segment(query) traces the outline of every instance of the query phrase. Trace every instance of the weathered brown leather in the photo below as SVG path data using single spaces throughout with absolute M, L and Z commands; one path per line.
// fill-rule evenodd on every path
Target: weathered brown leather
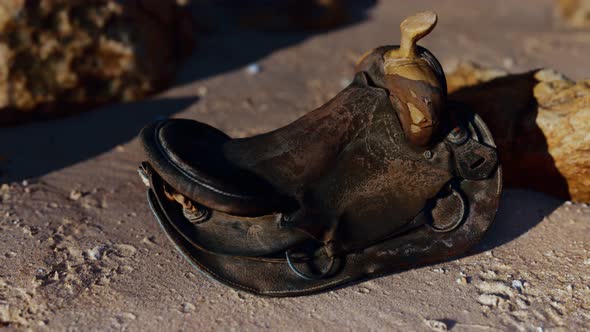
M 233 139 L 214 128 L 192 120 L 164 120 L 142 129 L 141 137 L 147 158 L 140 171 L 149 183 L 148 200 L 153 211 L 166 233 L 190 262 L 207 275 L 229 286 L 266 296 L 291 296 L 309 294 L 459 255 L 476 243 L 492 222 L 498 205 L 501 188 L 501 174 L 492 137 L 481 119 L 459 105 L 447 105 L 443 71 L 432 54 L 421 48 L 413 54 L 420 63 L 427 63 L 425 81 L 429 88 L 420 91 L 421 80 L 406 85 L 401 79 L 392 84 L 387 73 L 380 71 L 383 55 L 398 47 L 390 46 L 376 49 L 362 59 L 352 83 L 326 104 L 288 125 L 268 133 L 243 139 Z M 427 125 L 409 134 L 404 126 L 404 112 L 400 100 L 417 108 L 426 115 L 421 123 Z M 404 88 L 409 89 L 403 97 L 398 97 Z

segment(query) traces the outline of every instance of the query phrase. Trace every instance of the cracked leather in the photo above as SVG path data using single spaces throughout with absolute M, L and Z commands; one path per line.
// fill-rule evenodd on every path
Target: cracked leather
M 178 119 L 165 120 L 146 126 L 139 135 L 147 157 L 139 171 L 149 184 L 148 201 L 161 226 L 183 255 L 202 272 L 220 282 L 238 289 L 266 296 L 292 296 L 309 294 L 457 256 L 463 253 L 479 240 L 494 219 L 501 190 L 501 172 L 493 139 L 483 121 L 467 109 L 446 102 L 446 89 L 442 69 L 432 54 L 423 48 L 417 48 L 418 64 L 433 71 L 425 79 L 407 83 L 408 79 L 398 77 L 404 72 L 395 66 L 392 75 L 383 72 L 383 59 L 399 46 L 377 48 L 362 59 L 352 83 L 324 105 L 286 126 L 264 134 L 242 139 L 233 139 L 217 129 L 197 121 Z M 199 218 L 189 219 L 183 206 L 172 198 L 179 194 L 202 212 Z

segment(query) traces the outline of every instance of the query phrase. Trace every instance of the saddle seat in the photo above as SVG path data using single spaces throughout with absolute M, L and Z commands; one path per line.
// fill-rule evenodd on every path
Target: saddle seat
M 192 120 L 182 119 L 169 119 L 154 123 L 145 127 L 140 134 L 142 143 L 151 165 L 156 171 L 174 190 L 195 202 L 214 210 L 237 216 L 260 216 L 283 210 L 294 202 L 276 191 L 266 180 L 251 172 L 237 166 L 228 159 L 223 145 L 232 139 L 221 131 L 209 125 Z

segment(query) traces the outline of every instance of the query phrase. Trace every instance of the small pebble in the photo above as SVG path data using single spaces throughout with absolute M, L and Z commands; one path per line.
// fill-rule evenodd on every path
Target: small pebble
M 102 258 L 102 256 L 103 252 L 108 248 L 104 245 L 100 245 L 86 251 L 88 257 L 92 260 L 98 260 Z
M 371 291 L 368 288 L 362 287 L 358 289 L 358 292 L 363 294 L 367 294 Z
M 198 95 L 202 97 L 206 96 L 208 92 L 208 88 L 204 86 L 202 86 L 197 89 L 197 91 Z
M 77 190 L 72 190 L 69 195 L 69 199 L 75 201 L 81 198 L 83 193 Z
M 506 69 L 511 69 L 514 65 L 514 59 L 513 59 L 509 57 L 505 57 L 502 61 L 503 65 Z
M 497 307 L 503 299 L 496 295 L 490 294 L 481 294 L 478 298 L 478 302 L 483 305 L 491 307 Z
M 251 75 L 255 75 L 259 73 L 260 73 L 261 69 L 260 65 L 259 65 L 255 63 L 248 65 L 246 69 L 246 72 Z
M 193 311 L 197 308 L 191 303 L 184 303 L 182 306 L 182 312 L 184 313 L 188 313 Z
M 123 312 L 123 313 L 116 315 L 116 319 L 119 324 L 127 324 L 131 321 L 135 320 L 138 317 L 134 314 L 129 312 Z
M 523 282 L 520 280 L 513 280 L 512 283 L 512 287 L 520 292 L 522 291 L 523 287 Z
M 459 284 L 469 284 L 471 281 L 471 277 L 463 276 L 459 277 L 461 278 L 456 279 L 456 282 Z
M 491 270 L 488 270 L 484 273 L 487 274 L 490 278 L 494 278 L 497 277 L 497 273 L 495 271 Z
M 428 319 L 430 320 L 424 320 L 424 322 L 431 330 L 439 332 L 443 332 L 448 331 L 448 327 L 446 323 L 442 321 L 436 320 L 432 320 Z

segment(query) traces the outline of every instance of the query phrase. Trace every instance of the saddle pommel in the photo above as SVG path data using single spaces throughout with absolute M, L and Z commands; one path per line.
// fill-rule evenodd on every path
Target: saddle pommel
M 407 18 L 400 24 L 401 36 L 400 49 L 396 52 L 397 57 L 413 58 L 417 56 L 416 42 L 431 32 L 437 24 L 437 15 L 431 11 L 423 11 Z

